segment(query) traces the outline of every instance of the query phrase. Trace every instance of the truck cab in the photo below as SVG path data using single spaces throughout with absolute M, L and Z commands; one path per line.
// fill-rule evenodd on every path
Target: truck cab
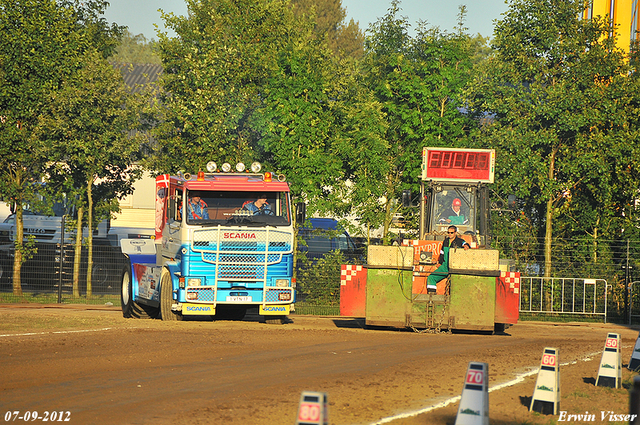
M 276 177 L 270 173 L 197 172 L 197 174 L 159 175 L 156 180 L 156 231 L 155 248 L 153 254 L 146 250 L 127 252 L 131 261 L 131 270 L 125 270 L 122 287 L 122 306 L 125 317 L 135 317 L 135 312 L 143 310 L 147 315 L 156 315 L 165 320 L 179 320 L 186 315 L 201 315 L 218 316 L 223 312 L 235 318 L 241 318 L 249 307 L 258 307 L 259 313 L 274 321 L 284 319 L 296 298 L 292 280 L 293 268 L 293 225 L 289 188 L 283 177 Z M 150 241 L 139 240 L 134 246 L 151 245 Z M 215 165 L 207 167 L 217 170 Z
M 458 184 L 452 183 L 428 182 L 424 199 L 426 213 L 424 218 L 425 234 L 437 239 L 442 239 L 451 225 L 456 226 L 460 235 L 475 247 L 485 247 L 490 243 L 489 232 L 489 202 L 488 187 L 483 184 L 462 183 Z

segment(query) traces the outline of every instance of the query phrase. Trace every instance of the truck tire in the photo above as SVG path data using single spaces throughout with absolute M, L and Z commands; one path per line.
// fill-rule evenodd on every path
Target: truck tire
M 173 288 L 170 275 L 168 270 L 163 269 L 161 277 L 160 288 L 160 316 L 163 321 L 181 321 L 183 318 L 182 314 L 174 312 L 171 308 L 173 304 Z
M 132 281 L 129 269 L 125 269 L 122 274 L 121 285 L 121 305 L 123 313 L 123 317 L 128 318 L 143 318 L 147 319 L 156 317 L 158 313 L 157 309 L 139 304 L 133 300 Z

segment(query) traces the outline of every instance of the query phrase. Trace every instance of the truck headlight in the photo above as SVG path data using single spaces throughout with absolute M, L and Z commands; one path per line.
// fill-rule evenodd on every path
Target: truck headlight
M 202 279 L 200 278 L 188 278 L 187 281 L 187 286 L 191 287 L 194 286 L 201 286 L 202 282 Z
M 275 283 L 276 287 L 288 287 L 289 285 L 289 280 L 287 279 L 276 279 Z

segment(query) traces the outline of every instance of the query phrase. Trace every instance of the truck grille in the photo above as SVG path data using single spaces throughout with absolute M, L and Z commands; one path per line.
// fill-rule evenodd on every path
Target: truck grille
M 266 279 L 267 266 L 282 263 L 285 255 L 292 253 L 293 237 L 292 232 L 272 229 L 214 228 L 212 229 L 194 230 L 192 251 L 199 254 L 203 263 L 215 266 L 215 274 L 216 280 L 238 281 L 262 281 Z

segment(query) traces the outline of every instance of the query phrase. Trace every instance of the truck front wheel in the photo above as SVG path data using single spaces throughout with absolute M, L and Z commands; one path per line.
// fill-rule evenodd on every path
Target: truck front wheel
M 139 304 L 133 300 L 132 281 L 129 269 L 125 269 L 122 274 L 121 285 L 121 305 L 124 318 L 152 318 L 157 316 L 157 309 Z
M 173 287 L 170 274 L 168 270 L 164 269 L 161 276 L 160 291 L 160 316 L 163 321 L 179 321 L 183 318 L 182 314 L 173 311 L 172 306 L 174 302 L 173 297 Z

